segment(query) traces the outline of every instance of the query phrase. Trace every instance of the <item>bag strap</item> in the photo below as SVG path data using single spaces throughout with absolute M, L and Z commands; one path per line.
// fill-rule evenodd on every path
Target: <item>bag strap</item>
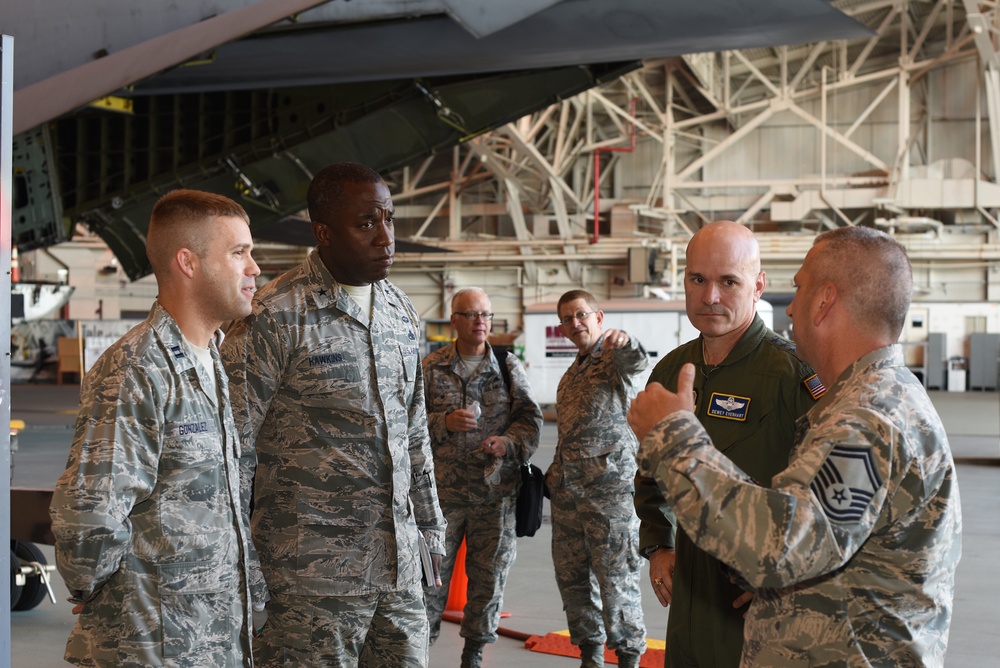
M 493 353 L 498 363 L 501 373 L 511 404 L 513 404 L 513 397 L 511 393 L 511 385 L 512 383 L 510 371 L 506 362 L 506 358 L 510 353 L 506 348 L 498 346 L 492 346 Z M 530 463 L 530 459 L 521 465 L 531 474 Z
M 506 363 L 506 359 L 509 353 L 506 348 L 498 346 L 492 346 L 493 353 L 499 365 L 500 371 L 508 394 L 510 394 L 512 381 L 510 371 Z

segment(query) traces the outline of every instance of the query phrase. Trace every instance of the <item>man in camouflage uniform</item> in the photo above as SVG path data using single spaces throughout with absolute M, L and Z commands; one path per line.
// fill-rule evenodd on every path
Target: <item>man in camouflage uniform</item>
M 408 297 L 386 280 L 394 255 L 393 208 L 389 190 L 377 172 L 357 163 L 337 163 L 318 172 L 306 195 L 318 248 L 301 264 L 260 289 L 250 316 L 234 326 L 222 352 L 231 377 L 234 412 L 244 447 L 257 453 L 252 530 L 271 595 L 269 617 L 255 650 L 263 666 L 367 666 L 380 668 L 424 666 L 429 632 L 422 594 L 418 532 L 422 532 L 437 565 L 443 552 L 445 522 L 438 503 L 427 426 L 419 352 L 419 318 Z
M 240 499 L 240 446 L 228 398 L 227 379 L 218 354 L 222 322 L 249 314 L 258 268 L 251 257 L 252 241 L 246 212 L 228 197 L 180 189 L 162 197 L 154 207 L 147 234 L 147 252 L 160 293 L 147 318 L 104 353 L 84 379 L 74 440 L 66 469 L 58 481 L 51 505 L 57 564 L 79 613 L 64 659 L 79 666 L 252 666 L 250 643 L 250 595 L 247 572 L 257 564 Z M 266 588 L 259 582 L 253 597 L 266 600 Z
M 464 537 L 467 545 L 465 567 L 468 574 L 467 600 L 460 633 L 465 639 L 461 668 L 480 668 L 484 644 L 496 642 L 505 582 L 516 557 L 515 515 L 516 499 L 521 480 L 519 469 L 537 449 L 542 422 L 541 410 L 532 398 L 525 369 L 514 354 L 504 354 L 502 363 L 488 341 L 493 316 L 488 295 L 478 287 L 458 290 L 452 298 L 451 325 L 457 336 L 455 342 L 428 355 L 423 361 L 428 416 L 440 502 L 448 524 L 441 587 L 424 589 L 432 644 L 438 636 L 457 554 Z M 482 410 L 479 417 L 471 409 L 475 406 Z
M 558 441 L 553 463 L 547 474 L 552 510 L 552 548 L 557 582 L 567 616 L 571 641 L 580 647 L 583 667 L 604 666 L 604 643 L 617 652 L 619 667 L 636 667 L 646 646 L 639 582 L 638 523 L 633 504 L 633 481 L 636 471 L 637 442 L 625 419 L 634 392 L 633 376 L 649 364 L 643 345 L 622 330 L 601 331 L 604 317 L 591 293 L 574 289 L 561 297 L 556 308 L 564 335 L 577 346 L 579 354 L 562 378 L 557 391 Z
M 701 228 L 688 243 L 684 276 L 687 316 L 702 335 L 670 352 L 657 364 L 649 379 L 674 391 L 678 373 L 685 363 L 695 364 L 696 414 L 718 449 L 751 477 L 765 484 L 786 466 L 794 438 L 794 421 L 813 405 L 824 390 L 811 368 L 796 356 L 792 345 L 769 330 L 756 312 L 756 305 L 765 288 L 766 276 L 761 270 L 759 246 L 750 229 L 731 221 L 718 221 Z M 636 476 L 636 510 L 640 520 L 640 552 L 650 560 L 650 580 L 661 604 L 672 606 L 667 622 L 665 667 L 734 668 L 739 665 L 743 643 L 743 617 L 750 595 L 734 583 L 717 560 L 696 546 L 682 530 L 675 535 L 675 521 L 653 478 L 641 475 Z
M 691 410 L 695 367 L 687 364 L 679 375 L 677 395 L 654 383 L 634 401 L 628 419 L 641 439 L 640 468 L 655 477 L 685 530 L 699 546 L 736 570 L 756 592 L 747 616 L 742 666 L 942 666 L 948 637 L 956 566 L 960 556 L 961 515 L 954 463 L 942 423 L 922 386 L 906 367 L 898 341 L 908 310 L 912 285 L 910 265 L 903 248 L 888 235 L 870 228 L 848 227 L 818 235 L 794 281 L 798 289 L 789 310 L 799 351 L 831 389 L 800 421 L 790 464 L 772 480 L 772 489 L 761 487 L 716 449 Z

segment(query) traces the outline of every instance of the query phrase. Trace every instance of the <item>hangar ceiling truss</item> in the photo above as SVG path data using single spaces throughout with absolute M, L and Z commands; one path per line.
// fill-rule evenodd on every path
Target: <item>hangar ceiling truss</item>
M 463 252 L 462 259 L 413 254 L 402 258 L 403 263 L 536 263 L 541 259 L 565 262 L 571 278 L 583 263 L 626 264 L 628 249 L 640 245 L 654 248 L 666 263 L 702 223 L 721 218 L 737 220 L 774 239 L 763 244 L 772 261 L 798 263 L 817 232 L 845 225 L 875 225 L 895 231 L 917 261 L 979 262 L 996 269 L 1000 160 L 1000 116 L 997 2 L 876 0 L 835 2 L 837 7 L 871 28 L 871 36 L 861 39 L 692 55 L 645 63 L 643 68 L 465 142 L 450 152 L 394 172 L 399 235 Z M 594 153 L 609 147 L 627 147 L 632 131 L 639 137 L 636 152 L 601 152 L 599 228 L 594 232 Z M 964 107 L 940 103 L 964 75 L 972 92 Z

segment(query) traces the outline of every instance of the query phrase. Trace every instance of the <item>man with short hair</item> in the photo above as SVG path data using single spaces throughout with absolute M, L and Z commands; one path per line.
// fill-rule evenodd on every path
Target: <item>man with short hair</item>
M 635 668 L 646 647 L 639 581 L 638 522 L 633 505 L 633 481 L 636 471 L 635 457 L 638 444 L 625 419 L 630 400 L 635 395 L 634 376 L 648 365 L 647 353 L 640 342 L 621 329 L 602 330 L 604 315 L 591 293 L 574 289 L 562 295 L 556 307 L 563 334 L 577 346 L 579 353 L 560 381 L 557 392 L 558 442 L 553 462 L 546 476 L 551 495 L 552 525 L 552 547 L 556 578 L 567 616 L 571 642 L 580 647 L 583 668 L 604 667 L 605 643 L 616 651 L 619 667 Z
M 541 409 L 531 397 L 526 371 L 516 356 L 492 347 L 488 340 L 493 316 L 490 297 L 480 288 L 462 288 L 453 295 L 451 321 L 456 337 L 454 343 L 432 352 L 423 359 L 426 402 L 440 503 L 448 524 L 440 588 L 424 588 L 432 643 L 437 639 L 458 551 L 464 538 L 466 545 L 465 569 L 468 574 L 467 600 L 459 633 L 466 639 L 461 660 L 461 668 L 481 668 L 484 644 L 496 642 L 506 579 L 516 557 L 515 515 L 517 494 L 521 484 L 520 469 L 537 449 L 542 422 Z
M 75 435 L 66 469 L 55 487 L 51 509 L 57 563 L 79 615 L 67 645 L 65 659 L 79 666 L 251 666 L 251 595 L 247 573 L 259 571 L 240 498 L 239 462 L 241 449 L 228 398 L 227 378 L 218 354 L 222 322 L 248 315 L 259 269 L 251 256 L 253 244 L 244 208 L 222 195 L 179 189 L 162 197 L 153 208 L 145 246 L 160 292 L 147 318 L 102 354 L 84 380 Z M 263 603 L 268 594 L 262 580 L 254 583 L 252 599 Z
M 686 533 L 702 548 L 735 570 L 756 593 L 747 613 L 742 666 L 942 666 L 948 638 L 956 568 L 961 552 L 961 514 L 954 462 L 941 421 L 922 386 L 905 365 L 898 341 L 909 308 L 912 283 L 910 264 L 900 243 L 872 228 L 850 227 L 819 234 L 794 280 L 798 290 L 788 308 L 800 352 L 830 389 L 798 424 L 796 443 L 788 466 L 774 477 L 770 489 L 761 486 L 718 450 L 692 412 L 696 369 L 689 363 L 680 372 L 676 395 L 653 382 L 633 403 L 628 420 L 641 440 L 640 469 L 655 478 Z
M 700 229 L 687 244 L 684 283 L 687 317 L 701 334 L 668 354 L 656 366 L 649 380 L 674 390 L 679 371 L 687 362 L 696 365 L 696 414 L 718 449 L 763 485 L 786 466 L 794 438 L 794 421 L 811 407 L 824 390 L 812 369 L 796 356 L 794 346 L 771 331 L 755 311 L 766 285 L 766 274 L 761 269 L 759 245 L 750 229 L 730 221 L 716 221 Z M 676 531 L 676 522 L 653 478 L 640 475 L 636 478 L 635 504 L 640 521 L 640 551 L 650 562 L 650 580 L 661 605 L 671 605 L 666 632 L 665 667 L 735 668 L 739 663 L 743 645 L 743 618 L 750 595 L 734 582 L 718 561 L 694 544 L 684 531 Z
M 268 607 L 268 620 L 256 647 L 260 665 L 395 668 L 425 666 L 428 629 L 422 591 L 418 531 L 424 535 L 436 569 L 443 551 L 445 523 L 438 503 L 424 401 L 419 351 L 420 318 L 406 295 L 387 280 L 394 256 L 394 210 L 388 187 L 376 171 L 356 163 L 336 163 L 316 173 L 306 196 L 318 247 L 299 265 L 260 289 L 251 315 L 234 326 L 222 351 L 232 382 L 234 412 L 244 446 L 257 456 L 252 530 L 272 597 Z M 254 467 L 249 462 L 243 484 L 250 486 Z

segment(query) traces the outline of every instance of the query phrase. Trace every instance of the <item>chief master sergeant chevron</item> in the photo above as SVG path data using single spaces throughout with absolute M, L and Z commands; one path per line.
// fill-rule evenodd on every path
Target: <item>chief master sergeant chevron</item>
M 423 666 L 426 660 L 428 627 L 422 593 L 417 531 L 422 531 L 439 567 L 446 524 L 438 503 L 425 408 L 417 313 L 406 295 L 386 280 L 394 254 L 393 207 L 387 186 L 377 172 L 357 163 L 337 163 L 318 172 L 306 195 L 318 248 L 301 264 L 260 289 L 251 315 L 233 328 L 222 352 L 230 374 L 234 413 L 246 449 L 255 449 L 257 457 L 252 533 L 271 594 L 268 621 L 254 647 L 259 665 L 394 668 Z
M 850 227 L 819 234 L 795 278 L 797 291 L 789 309 L 799 352 L 830 390 L 799 422 L 789 466 L 773 478 L 770 490 L 757 484 L 715 448 L 692 412 L 693 364 L 682 367 L 676 395 L 653 382 L 633 401 L 628 420 L 641 441 L 639 469 L 655 477 L 682 526 L 698 546 L 735 569 L 757 591 L 746 618 L 741 666 L 943 666 L 954 594 L 954 574 L 961 552 L 961 514 L 954 462 L 942 424 L 923 387 L 904 364 L 898 341 L 909 307 L 912 284 L 911 267 L 902 246 L 888 235 L 870 228 Z

